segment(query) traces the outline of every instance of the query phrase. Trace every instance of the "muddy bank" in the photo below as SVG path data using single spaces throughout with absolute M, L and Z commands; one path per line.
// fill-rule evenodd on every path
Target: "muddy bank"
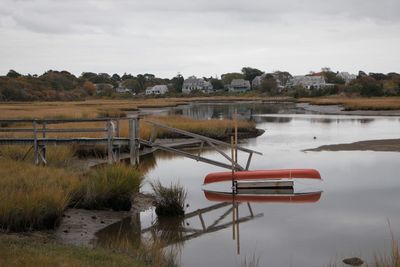
M 75 245 L 90 247 L 95 247 L 97 240 L 96 233 L 105 228 L 118 222 L 131 217 L 140 212 L 151 208 L 153 204 L 154 199 L 152 196 L 139 193 L 133 198 L 132 205 L 132 209 L 129 211 L 110 211 L 94 210 L 76 209 L 72 208 L 65 211 L 60 226 L 54 232 L 53 239 L 62 244 Z
M 340 144 L 324 145 L 316 148 L 303 150 L 306 151 L 366 151 L 389 152 L 400 152 L 400 139 L 384 139 L 382 140 L 373 140 L 354 142 L 355 143 Z
M 312 105 L 308 103 L 299 103 L 295 105 L 297 106 L 295 107 L 300 108 L 310 112 L 322 114 L 339 115 L 351 115 L 372 116 L 400 116 L 400 110 L 345 110 L 344 106 L 338 105 Z

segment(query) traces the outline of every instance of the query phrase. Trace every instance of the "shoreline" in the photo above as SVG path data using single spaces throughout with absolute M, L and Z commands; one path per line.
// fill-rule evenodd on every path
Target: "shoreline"
M 381 139 L 377 140 L 371 140 L 359 141 L 351 143 L 333 144 L 320 146 L 316 148 L 306 149 L 302 151 L 306 152 L 310 152 L 308 151 L 314 152 L 329 151 L 333 152 L 344 151 L 363 151 L 386 152 L 400 152 L 400 139 Z
M 385 109 L 379 110 L 345 110 L 345 107 L 341 105 L 317 105 L 308 103 L 300 102 L 301 103 L 296 103 L 296 107 L 299 108 L 303 109 L 307 111 L 314 112 L 319 114 L 328 115 L 349 115 L 370 116 L 400 116 L 400 110 L 383 110 Z

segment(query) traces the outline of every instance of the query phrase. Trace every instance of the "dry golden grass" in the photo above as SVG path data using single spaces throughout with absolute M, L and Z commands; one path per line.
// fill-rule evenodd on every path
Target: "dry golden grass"
M 145 118 L 148 120 L 158 122 L 172 127 L 177 128 L 194 133 L 216 138 L 223 138 L 229 136 L 232 132 L 234 128 L 234 121 L 226 119 L 221 120 L 217 119 L 205 120 L 196 120 L 188 117 L 178 116 L 150 116 Z M 47 125 L 47 129 L 65 129 L 88 128 L 106 128 L 106 122 L 72 122 L 74 123 L 51 124 Z M 97 133 L 50 133 L 46 135 L 47 137 L 70 138 L 77 137 L 98 138 L 107 136 L 107 133 Z M 151 125 L 143 121 L 140 123 L 140 137 L 147 140 L 151 135 L 154 129 Z M 245 121 L 238 121 L 238 128 L 239 132 L 247 132 L 255 129 L 255 125 L 253 122 Z M 129 137 L 129 126 L 127 120 L 122 119 L 120 122 L 120 137 Z M 33 133 L 13 133 L 12 135 L 9 133 L 0 133 L 0 137 L 8 137 L 17 138 L 28 137 L 33 138 Z M 164 130 L 157 130 L 157 138 L 174 138 L 178 135 Z M 29 124 L 20 124 L 11 127 L 15 128 L 32 128 L 33 126 Z
M 343 105 L 346 110 L 400 110 L 400 97 L 377 97 L 367 98 L 357 97 L 353 98 L 347 97 L 321 97 L 319 98 L 303 98 L 299 100 L 302 102 L 307 102 L 314 105 Z
M 93 249 L 74 246 L 70 246 L 62 245 L 50 242 L 45 243 L 40 240 L 33 240 L 26 238 L 10 236 L 0 236 L 0 247 L 1 253 L 0 262 L 0 266 L 31 266 L 35 267 L 50 266 L 79 267 L 86 266 L 111 267 L 124 266 L 128 267 L 151 266 L 156 266 L 151 264 L 147 264 L 141 257 L 116 253 L 110 250 L 102 249 Z
M 67 170 L 50 167 L 38 167 L 29 163 L 2 158 L 0 161 L 0 226 L 3 230 L 20 231 L 39 229 L 47 229 L 55 227 L 58 223 L 73 194 L 78 189 L 79 180 L 75 174 Z

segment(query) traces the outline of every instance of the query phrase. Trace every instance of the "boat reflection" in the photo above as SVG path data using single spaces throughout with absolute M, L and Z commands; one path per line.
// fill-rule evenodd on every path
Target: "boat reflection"
M 232 227 L 232 237 L 236 242 L 237 254 L 240 254 L 240 241 L 239 226 L 244 223 L 263 217 L 265 213 L 258 213 L 253 210 L 252 203 L 313 203 L 318 202 L 321 197 L 322 192 L 298 193 L 294 193 L 292 189 L 239 189 L 237 193 L 233 194 L 228 192 L 204 191 L 205 198 L 210 201 L 219 202 L 212 205 L 187 213 L 182 218 L 170 218 L 156 219 L 147 227 L 143 227 L 140 216 L 141 212 L 133 212 L 131 216 L 124 219 L 114 224 L 108 226 L 96 233 L 96 238 L 95 245 L 123 251 L 132 251 L 140 248 L 140 244 L 149 245 L 157 243 L 162 248 L 167 247 L 177 249 L 179 252 L 187 241 Z M 239 216 L 239 206 L 243 206 L 241 207 Z
M 294 193 L 294 189 L 238 189 L 237 193 L 233 194 L 229 192 L 225 192 L 209 191 L 205 190 L 204 194 L 207 200 L 211 201 L 228 202 L 246 202 L 269 203 L 311 203 L 318 202 L 321 197 L 322 191 L 315 192 L 299 193 Z
M 227 216 L 232 212 L 232 222 L 227 226 L 232 226 L 232 237 L 235 242 L 236 240 L 236 251 L 237 255 L 240 255 L 240 233 L 239 229 L 240 223 L 265 215 L 262 213 L 258 214 L 254 214 L 251 204 L 252 203 L 314 203 L 319 201 L 321 197 L 322 191 L 302 193 L 294 193 L 294 188 L 286 189 L 258 189 L 239 189 L 235 192 L 226 192 L 210 191 L 204 190 L 204 194 L 207 200 L 214 201 L 231 205 L 231 208 L 223 216 Z M 250 215 L 245 217 L 239 217 L 239 205 L 247 202 L 247 205 Z

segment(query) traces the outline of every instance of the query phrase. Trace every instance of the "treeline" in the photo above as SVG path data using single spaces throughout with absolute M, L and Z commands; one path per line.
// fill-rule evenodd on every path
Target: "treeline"
M 371 73 L 367 74 L 360 70 L 356 78 L 348 82 L 341 78 L 334 72 L 329 71 L 320 73 L 325 77 L 326 82 L 334 85 L 334 86 L 320 89 L 312 88 L 308 90 L 300 87 L 297 87 L 287 93 L 295 97 L 305 97 L 303 96 L 315 97 L 327 95 L 335 95 L 360 96 L 368 97 L 377 96 L 400 96 L 400 74 L 393 72 L 385 74 L 381 73 Z
M 118 95 L 118 97 L 132 97 L 132 95 L 142 95 L 148 87 L 162 84 L 168 86 L 169 91 L 168 95 L 178 96 L 181 94 L 184 77 L 179 74 L 171 79 L 165 78 L 159 78 L 152 74 L 139 74 L 135 76 L 127 73 L 123 75 L 102 73 L 84 72 L 78 77 L 66 71 L 58 71 L 50 70 L 41 75 L 23 75 L 11 69 L 5 76 L 0 76 L 0 101 L 60 101 L 83 100 L 89 97 L 112 97 Z M 216 77 L 203 77 L 203 79 L 210 82 L 217 94 L 226 94 L 227 88 L 233 79 L 244 79 L 252 83 L 251 94 L 271 96 L 291 96 L 295 97 L 332 95 L 333 94 L 369 96 L 395 96 L 400 95 L 400 74 L 392 72 L 387 74 L 379 73 L 367 73 L 360 71 L 352 80 L 346 80 L 340 76 L 338 72 L 332 71 L 328 68 L 323 68 L 319 73 L 310 73 L 304 76 L 322 76 L 329 86 L 314 88 L 305 88 L 300 85 L 293 86 L 291 82 L 294 78 L 289 72 L 281 71 L 267 73 L 255 68 L 245 67 L 239 72 L 235 72 L 222 74 L 220 79 Z M 130 94 L 117 94 L 117 88 L 129 89 Z M 261 77 L 258 86 L 253 86 L 255 77 Z M 201 92 L 193 92 L 197 94 L 204 94 Z
M 23 75 L 11 69 L 6 76 L 0 76 L 0 101 L 62 101 L 83 100 L 89 97 L 97 96 L 101 97 L 104 96 L 109 97 L 115 94 L 115 89 L 119 87 L 127 88 L 134 94 L 139 94 L 144 92 L 147 87 L 159 84 L 168 84 L 172 92 L 177 92 L 181 91 L 184 78 L 180 75 L 169 79 L 156 78 L 154 74 L 140 74 L 136 76 L 129 74 L 125 74 L 121 76 L 117 74 L 110 75 L 106 73 L 98 73 L 86 72 L 77 77 L 69 72 L 65 71 L 56 71 L 50 70 L 41 75 Z

